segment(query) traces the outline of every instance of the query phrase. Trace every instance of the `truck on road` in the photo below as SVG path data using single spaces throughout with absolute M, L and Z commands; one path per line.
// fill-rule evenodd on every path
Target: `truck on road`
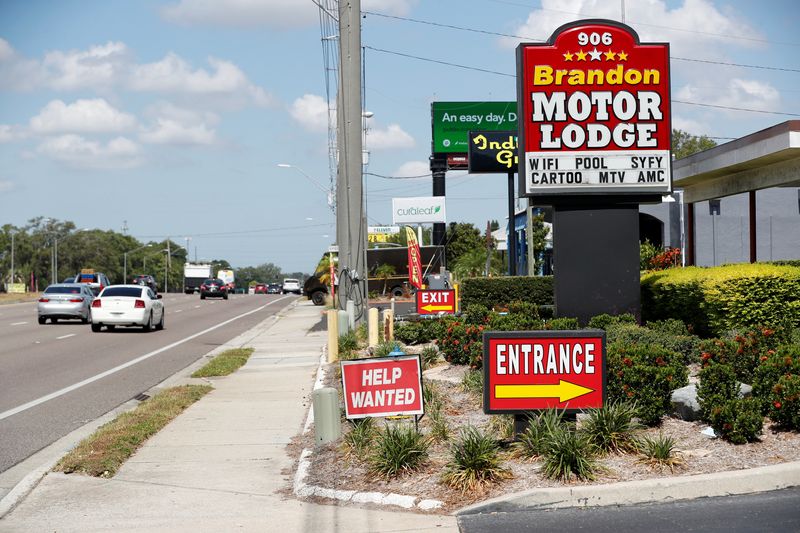
M 234 271 L 230 269 L 220 269 L 217 273 L 217 278 L 222 280 L 228 288 L 229 295 L 235 293 L 235 278 Z
M 200 291 L 200 286 L 204 280 L 212 278 L 212 265 L 205 263 L 193 263 L 187 262 L 184 266 L 184 292 L 187 294 L 191 294 Z

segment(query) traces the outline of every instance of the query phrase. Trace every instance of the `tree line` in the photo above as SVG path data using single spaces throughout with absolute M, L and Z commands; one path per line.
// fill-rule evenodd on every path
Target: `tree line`
M 183 289 L 183 266 L 188 256 L 187 249 L 170 239 L 143 242 L 134 237 L 110 230 L 80 229 L 72 222 L 36 216 L 21 227 L 5 223 L 0 230 L 0 291 L 10 282 L 23 283 L 31 290 L 42 290 L 53 281 L 61 282 L 80 273 L 83 268 L 106 274 L 112 283 L 130 282 L 136 274 L 151 274 L 158 281 L 159 289 L 164 291 L 165 283 L 170 292 L 177 292 Z M 245 288 L 255 282 L 280 282 L 284 277 L 303 278 L 302 272 L 283 273 L 279 267 L 271 263 L 264 264 L 235 269 L 237 287 Z M 226 259 L 212 259 L 211 263 L 214 275 L 220 269 L 233 268 Z

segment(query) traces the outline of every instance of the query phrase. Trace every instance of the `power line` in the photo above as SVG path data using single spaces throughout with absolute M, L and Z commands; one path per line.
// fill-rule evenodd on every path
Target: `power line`
M 795 72 L 800 73 L 800 69 L 787 68 L 756 65 L 742 64 L 709 60 L 696 59 L 679 57 L 672 56 L 670 59 L 690 62 L 695 62 L 707 64 L 711 64 L 757 69 L 788 72 Z
M 516 75 L 453 63 L 416 56 L 409 54 L 366 46 L 368 48 L 376 51 L 398 56 L 455 67 L 459 68 L 508 77 L 516 78 Z M 672 100 L 673 102 L 677 103 L 707 107 L 727 109 L 741 111 L 761 113 L 790 116 L 800 116 L 799 114 L 786 112 L 757 110 L 755 109 L 731 107 L 727 107 L 710 104 Z M 752 68 L 763 68 L 777 70 L 783 70 L 794 71 L 793 69 L 780 69 L 769 67 L 759 67 L 755 66 Z M 746 65 L 739 65 L 727 63 L 717 63 L 720 64 L 738 66 L 748 66 Z M 676 60 L 682 58 L 672 58 Z M 693 61 L 702 61 L 700 60 L 690 60 Z
M 194 233 L 196 234 L 174 232 L 169 235 L 174 235 L 178 234 L 187 237 L 200 237 L 223 236 L 241 235 L 245 234 L 266 233 L 298 229 L 304 229 L 322 227 L 329 227 L 333 226 L 333 223 L 323 223 L 321 224 L 278 227 L 237 231 L 205 233 Z M 136 239 L 145 239 L 166 238 L 169 236 L 163 235 L 136 235 Z
M 432 177 L 432 174 L 430 173 L 420 175 L 408 176 L 391 176 L 385 175 L 369 172 L 364 172 L 364 174 L 381 178 L 386 179 L 398 180 L 403 179 L 414 179 L 421 178 Z
M 489 35 L 531 40 L 540 41 L 544 41 L 544 39 L 508 34 L 458 26 L 404 17 L 397 16 L 362 10 L 362 14 L 366 14 L 374 16 L 405 21 L 457 30 L 483 34 Z

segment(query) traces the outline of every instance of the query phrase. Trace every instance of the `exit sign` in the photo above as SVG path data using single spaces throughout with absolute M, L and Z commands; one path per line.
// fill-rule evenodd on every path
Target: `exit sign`
M 418 290 L 416 294 L 417 312 L 421 315 L 455 314 L 456 303 L 455 290 L 450 289 L 446 290 Z

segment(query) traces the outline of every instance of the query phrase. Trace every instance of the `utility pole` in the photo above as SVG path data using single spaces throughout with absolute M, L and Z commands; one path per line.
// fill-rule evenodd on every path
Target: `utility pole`
M 339 0 L 339 91 L 337 95 L 337 132 L 338 160 L 336 201 L 337 241 L 339 248 L 339 296 L 336 307 L 344 310 L 348 299 L 354 300 L 358 322 L 363 316 L 367 298 L 366 269 L 366 240 L 365 205 L 363 196 L 362 151 L 361 51 L 360 0 Z
M 430 160 L 430 168 L 432 175 L 433 188 L 432 192 L 434 197 L 439 196 L 446 196 L 446 192 L 445 179 L 447 167 L 447 162 L 445 158 L 432 157 Z M 434 223 L 432 231 L 432 244 L 436 246 L 442 246 L 441 266 L 446 267 L 446 251 L 444 248 L 446 245 L 446 223 Z
M 11 231 L 11 278 L 10 282 L 11 284 L 15 283 L 14 279 L 15 261 L 15 232 Z

